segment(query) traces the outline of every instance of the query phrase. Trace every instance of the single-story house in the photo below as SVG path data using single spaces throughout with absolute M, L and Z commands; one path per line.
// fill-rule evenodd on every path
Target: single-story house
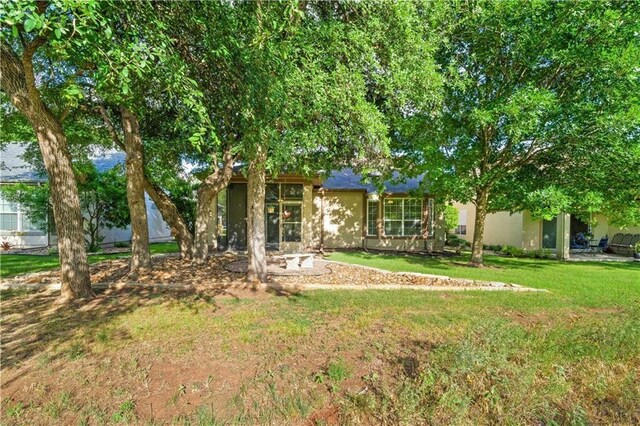
M 267 183 L 265 201 L 266 248 L 288 252 L 295 252 L 325 248 L 380 249 L 410 251 L 438 251 L 444 247 L 445 236 L 442 216 L 435 209 L 436 199 L 431 195 L 419 192 L 420 179 L 402 179 L 396 174 L 392 180 L 384 183 L 384 191 L 379 191 L 373 184 L 363 183 L 363 179 L 349 168 L 332 172 L 327 179 L 311 179 L 297 174 L 283 174 Z M 247 179 L 241 174 L 236 172 L 228 186 L 212 204 L 213 215 L 210 243 L 219 247 L 243 250 L 247 244 Z M 55 237 L 35 228 L 18 205 L 2 201 L 0 217 L 0 238 L 8 240 L 16 247 L 34 247 L 55 244 Z M 45 182 L 22 158 L 24 144 L 9 144 L 0 152 L 2 164 L 0 184 L 20 182 L 36 185 Z M 147 196 L 147 209 L 151 241 L 166 241 L 172 239 L 170 231 L 153 202 Z M 124 161 L 124 153 L 109 152 L 93 159 L 99 171 L 107 170 Z M 122 229 L 102 229 L 103 244 L 130 240 L 130 228 Z
M 56 236 L 35 226 L 19 204 L 9 202 L 3 199 L 0 192 L 0 242 L 6 241 L 16 248 L 29 248 L 50 246 L 56 243 Z M 25 153 L 26 143 L 7 143 L 0 150 L 0 185 L 6 185 L 18 183 L 33 185 L 39 185 L 46 182 L 46 175 L 42 175 L 23 159 Z M 170 230 L 153 202 L 147 195 L 146 200 L 150 241 L 155 242 L 168 241 L 172 239 Z M 109 170 L 119 164 L 124 164 L 125 156 L 123 152 L 109 151 L 92 158 L 97 170 L 101 172 Z M 103 245 L 111 245 L 117 242 L 128 242 L 131 238 L 130 226 L 126 228 L 103 228 L 100 233 L 103 238 Z
M 615 234 L 640 234 L 640 226 L 622 228 L 609 223 L 607 217 L 601 214 L 595 214 L 593 225 L 586 223 L 573 215 L 564 213 L 551 220 L 534 220 L 528 211 L 511 213 L 503 212 L 488 214 L 485 221 L 484 244 L 489 245 L 509 245 L 521 248 L 525 250 L 535 250 L 544 249 L 565 251 L 570 249 L 570 238 L 579 233 L 592 234 L 594 243 L 604 237 L 609 237 L 609 242 Z M 474 204 L 470 203 L 466 204 L 454 203 L 459 212 L 459 223 L 454 232 L 457 236 L 471 243 L 473 238 L 476 210 Z
M 332 171 L 327 179 L 310 179 L 296 174 L 283 174 L 267 183 L 265 201 L 266 248 L 283 251 L 302 251 L 322 248 L 361 249 L 381 249 L 411 251 L 437 251 L 444 247 L 443 215 L 436 213 L 435 198 L 428 194 L 416 195 L 420 185 L 419 179 L 407 179 L 397 184 L 398 176 L 384 184 L 384 191 L 380 191 L 372 184 L 363 183 L 362 177 L 349 169 Z M 246 247 L 247 180 L 241 174 L 235 174 L 225 192 L 219 195 L 214 207 L 216 219 L 213 224 L 217 229 L 219 246 L 240 249 Z

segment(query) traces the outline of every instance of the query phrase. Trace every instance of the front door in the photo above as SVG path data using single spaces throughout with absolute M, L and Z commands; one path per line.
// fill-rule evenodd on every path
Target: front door
M 280 236 L 280 219 L 279 204 L 275 203 L 267 203 L 265 209 L 266 209 L 265 216 L 266 245 L 267 249 L 273 249 L 277 250 L 279 248 Z

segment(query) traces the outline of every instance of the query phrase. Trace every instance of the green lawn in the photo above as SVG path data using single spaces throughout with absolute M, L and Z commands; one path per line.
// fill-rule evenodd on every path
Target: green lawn
M 299 294 L 270 294 L 235 291 L 230 295 L 125 290 L 101 295 L 93 309 L 51 308 L 55 295 L 19 295 L 3 300 L 3 394 L 13 396 L 3 402 L 3 424 L 115 424 L 123 422 L 145 424 L 406 424 L 639 424 L 640 416 L 640 264 L 625 263 L 579 263 L 487 257 L 489 268 L 480 270 L 458 265 L 467 259 L 430 260 L 419 257 L 334 252 L 332 259 L 399 271 L 413 271 L 510 282 L 550 290 L 546 293 L 375 291 L 310 291 Z
M 57 255 L 44 255 L 46 256 L 34 255 L 0 254 L 0 278 L 5 278 L 27 273 L 45 271 L 59 267 L 59 259 Z M 166 243 L 155 243 L 150 245 L 150 251 L 154 254 L 179 252 L 176 242 L 168 242 Z M 89 254 L 88 258 L 90 263 L 96 263 L 106 260 L 130 257 L 130 253 L 116 253 L 112 254 Z
M 361 252 L 335 252 L 330 255 L 329 259 L 343 262 L 375 267 L 392 271 L 416 272 L 443 275 L 453 277 L 513 283 L 536 288 L 546 289 L 552 292 L 552 296 L 541 298 L 534 296 L 533 300 L 543 300 L 547 304 L 556 304 L 563 307 L 567 303 L 585 306 L 606 306 L 620 304 L 625 305 L 640 295 L 640 262 L 559 262 L 555 260 L 525 259 L 490 255 L 485 257 L 486 268 L 472 268 L 465 265 L 469 258 L 469 254 L 452 258 L 428 258 L 412 255 L 372 254 Z M 500 300 L 512 300 L 512 296 L 496 295 Z M 521 304 L 522 298 L 518 296 L 516 303 Z

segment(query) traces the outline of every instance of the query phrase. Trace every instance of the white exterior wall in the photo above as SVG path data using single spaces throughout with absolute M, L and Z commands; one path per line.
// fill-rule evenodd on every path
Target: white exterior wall
M 16 248 L 29 248 L 44 247 L 49 244 L 56 245 L 57 241 L 55 235 L 51 235 L 48 240 L 46 233 L 42 232 L 31 232 L 21 233 L 1 232 L 0 241 L 8 241 Z M 173 238 L 171 234 L 169 226 L 165 223 L 159 211 L 151 199 L 145 193 L 145 199 L 147 208 L 147 212 L 149 235 L 150 242 L 160 242 L 171 241 Z M 131 230 L 129 225 L 125 228 L 111 228 L 113 229 L 101 228 L 100 235 L 104 238 L 101 245 L 111 245 L 116 242 L 130 242 L 131 238 Z

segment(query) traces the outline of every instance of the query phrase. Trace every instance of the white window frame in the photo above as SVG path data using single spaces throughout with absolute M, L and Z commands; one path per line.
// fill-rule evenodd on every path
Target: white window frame
M 265 200 L 265 208 L 269 205 L 277 205 L 279 220 L 278 226 L 279 230 L 279 238 L 278 245 L 285 244 L 303 244 L 305 232 L 304 219 L 305 209 L 304 200 L 305 188 L 304 184 L 295 182 L 282 182 L 280 183 L 270 183 L 278 186 L 278 197 L 277 201 L 273 200 L 269 201 Z M 300 241 L 285 241 L 284 229 L 285 221 L 283 218 L 284 208 L 285 205 L 300 206 L 301 220 L 298 222 L 287 221 L 288 224 L 299 224 L 300 228 Z M 302 199 L 283 199 L 283 185 L 300 185 L 302 188 Z M 265 211 L 265 222 L 266 220 L 266 209 Z
M 370 237 L 378 237 L 379 233 L 378 224 L 378 220 L 380 212 L 380 200 L 369 200 L 368 198 L 367 202 L 366 219 L 367 219 L 366 226 L 366 235 Z M 369 226 L 371 222 L 370 211 L 370 203 L 375 203 L 377 208 L 376 209 L 376 217 L 374 218 L 375 228 L 375 233 L 370 233 Z
M 428 214 L 427 233 L 428 237 L 433 237 L 435 233 L 435 202 L 433 198 L 428 198 L 427 206 L 428 208 Z
M 6 205 L 15 206 L 15 212 L 6 212 L 0 211 L 0 214 L 10 214 L 16 216 L 16 229 L 0 229 L 0 233 L 4 235 L 11 234 L 19 234 L 28 233 L 31 235 L 44 235 L 46 232 L 41 229 L 37 228 L 29 229 L 24 229 L 24 225 L 26 221 L 33 223 L 29 218 L 27 212 L 22 209 L 22 205 L 19 203 L 9 201 L 5 199 L 0 195 L 0 205 Z
M 383 231 L 386 237 L 419 237 L 423 235 L 423 215 L 424 201 L 422 198 L 410 197 L 388 197 L 383 200 L 383 205 L 382 209 L 383 217 Z M 420 232 L 415 234 L 407 234 L 405 231 L 405 222 L 409 220 L 405 218 L 405 200 L 418 200 L 419 202 L 420 219 L 421 227 Z M 401 220 L 395 219 L 391 220 L 386 218 L 386 203 L 388 200 L 392 200 L 401 202 Z M 386 223 L 390 221 L 397 222 L 397 221 L 401 222 L 401 234 L 397 235 L 386 235 Z

